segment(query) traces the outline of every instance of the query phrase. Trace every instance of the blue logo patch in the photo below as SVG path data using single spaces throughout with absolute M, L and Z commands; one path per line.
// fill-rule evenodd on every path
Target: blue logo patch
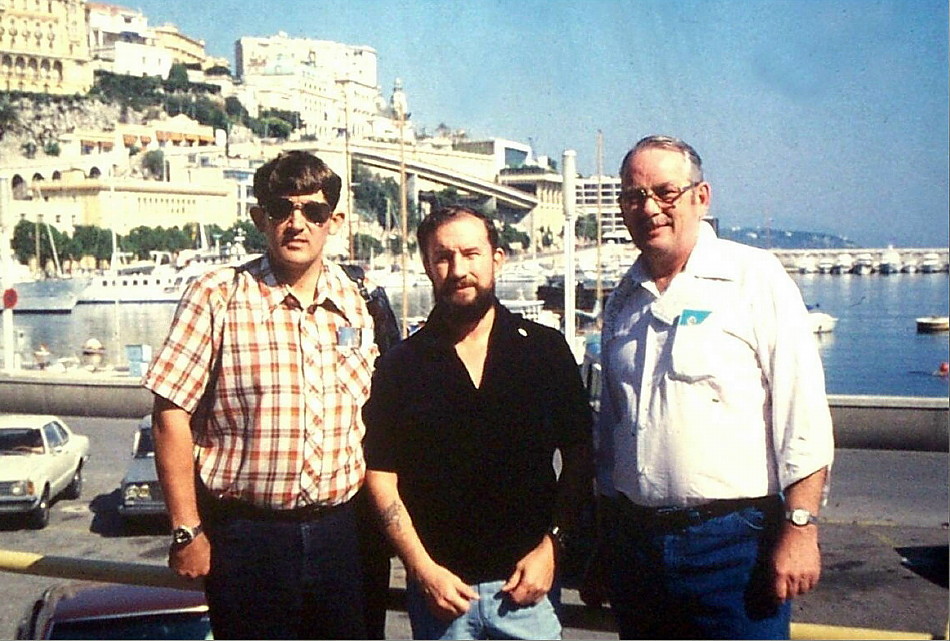
M 696 310 L 684 309 L 680 316 L 679 322 L 678 324 L 682 326 L 689 326 L 701 324 L 710 315 L 711 311 L 701 310 Z

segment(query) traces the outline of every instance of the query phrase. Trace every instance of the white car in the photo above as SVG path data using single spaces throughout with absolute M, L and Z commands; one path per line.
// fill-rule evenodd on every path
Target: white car
M 36 529 L 43 529 L 49 523 L 51 502 L 59 496 L 70 499 L 79 499 L 82 489 L 84 467 L 89 455 L 89 438 L 75 433 L 59 418 L 51 415 L 0 414 L 0 514 L 26 514 L 30 526 Z

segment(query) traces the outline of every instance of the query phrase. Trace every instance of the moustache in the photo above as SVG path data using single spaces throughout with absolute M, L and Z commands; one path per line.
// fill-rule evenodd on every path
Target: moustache
M 477 283 L 475 280 L 466 277 L 455 281 L 448 281 L 442 285 L 441 292 L 443 295 L 452 293 L 459 290 L 471 287 L 477 287 Z
M 640 227 L 646 230 L 651 230 L 670 224 L 672 221 L 671 217 L 665 214 L 657 214 L 657 215 L 641 220 Z

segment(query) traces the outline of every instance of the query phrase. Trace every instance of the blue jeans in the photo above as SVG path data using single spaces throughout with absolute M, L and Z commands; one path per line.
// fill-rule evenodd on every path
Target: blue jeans
M 212 548 L 211 571 L 206 580 L 206 591 L 214 637 L 220 639 L 365 639 L 359 557 L 354 512 L 349 504 L 312 521 L 273 521 L 226 516 L 207 523 Z
M 615 523 L 611 548 L 611 603 L 622 639 L 650 638 L 655 639 L 693 638 L 720 639 L 788 639 L 790 630 L 791 601 L 775 604 L 771 582 L 770 555 L 781 522 L 780 503 L 773 509 L 746 508 L 703 521 L 696 519 L 685 527 L 661 528 L 621 515 Z
M 449 622 L 440 621 L 429 611 L 425 597 L 416 583 L 410 579 L 407 583 L 406 602 L 414 639 L 561 639 L 561 626 L 551 601 L 547 596 L 534 606 L 516 607 L 501 590 L 504 580 L 479 583 L 471 586 L 478 594 L 480 599 L 472 602 L 468 612 Z

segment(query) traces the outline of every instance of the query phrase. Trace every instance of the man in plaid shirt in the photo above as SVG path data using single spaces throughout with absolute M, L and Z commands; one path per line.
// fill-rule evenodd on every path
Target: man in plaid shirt
M 182 296 L 166 341 L 145 376 L 145 386 L 156 394 L 153 414 L 157 468 L 174 530 L 168 563 L 179 575 L 204 579 L 215 638 L 364 638 L 364 631 L 357 536 L 352 501 L 364 478 L 362 406 L 369 393 L 372 365 L 378 353 L 373 336 L 373 321 L 355 284 L 322 254 L 328 238 L 342 227 L 343 213 L 335 213 L 342 180 L 318 158 L 305 152 L 288 152 L 263 165 L 255 174 L 253 221 L 267 239 L 267 254 L 239 266 L 215 269 L 194 282 Z

